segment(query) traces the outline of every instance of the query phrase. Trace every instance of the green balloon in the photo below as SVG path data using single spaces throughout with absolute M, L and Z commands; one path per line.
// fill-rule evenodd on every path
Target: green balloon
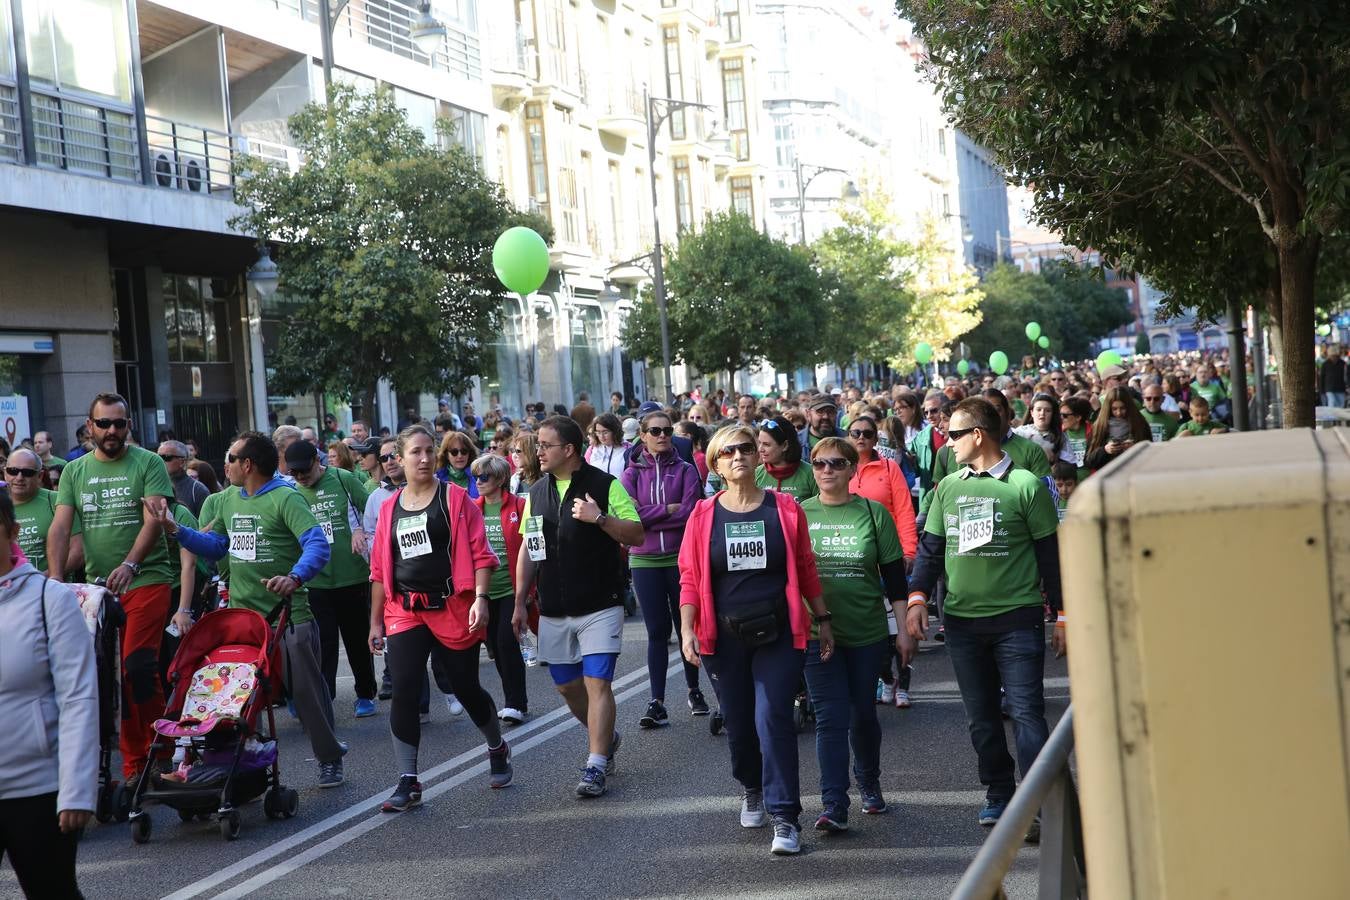
M 1036 322 L 1033 321 L 1026 324 L 1025 329 L 1026 336 L 1029 341 L 1036 342 L 1041 335 L 1041 326 Z
M 914 356 L 917 362 L 922 365 L 926 365 L 932 360 L 933 354 L 933 348 L 928 342 L 921 342 L 915 347 Z
M 1050 341 L 1048 336 L 1042 335 L 1037 338 L 1038 347 L 1039 346 L 1044 349 L 1048 349 L 1050 345 Z
M 1123 366 L 1123 359 L 1117 351 L 1110 349 L 1101 351 L 1096 360 L 1096 364 L 1099 372 L 1110 365 Z
M 492 259 L 495 272 L 504 286 L 515 293 L 528 294 L 538 290 L 547 278 L 549 270 L 549 253 L 547 245 L 539 234 L 526 226 L 516 226 L 505 231 L 497 240 L 494 246 Z
M 962 359 L 956 364 L 957 371 L 962 377 L 968 374 L 970 366 L 969 361 Z
M 1327 337 L 1331 332 L 1331 327 L 1328 323 L 1317 326 L 1316 333 L 1320 336 Z
M 1000 375 L 1004 374 L 1008 368 L 1009 362 L 1007 354 L 1000 350 L 996 350 L 989 356 L 989 367 L 995 374 Z

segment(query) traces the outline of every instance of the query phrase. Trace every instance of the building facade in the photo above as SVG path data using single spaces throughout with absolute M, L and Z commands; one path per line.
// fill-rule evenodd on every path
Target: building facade
M 989 152 L 958 129 L 955 133 L 958 177 L 964 232 L 965 263 L 983 275 L 1001 260 L 1010 261 L 1012 248 L 1009 206 L 1005 174 Z

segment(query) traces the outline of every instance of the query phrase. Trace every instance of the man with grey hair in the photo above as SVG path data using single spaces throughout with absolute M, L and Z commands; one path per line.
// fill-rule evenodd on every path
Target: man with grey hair
M 301 439 L 302 433 L 301 429 L 295 425 L 283 424 L 275 429 L 272 434 L 272 441 L 277 450 L 279 458 L 277 472 L 277 476 L 293 485 L 295 480 L 290 476 L 288 468 L 285 463 L 285 452 L 288 447 L 297 440 Z
M 176 440 L 165 440 L 158 445 L 157 453 L 164 462 L 171 480 L 177 502 L 190 509 L 195 517 L 200 517 L 202 505 L 210 494 L 210 490 L 198 480 L 190 476 L 186 469 L 188 454 L 187 446 Z

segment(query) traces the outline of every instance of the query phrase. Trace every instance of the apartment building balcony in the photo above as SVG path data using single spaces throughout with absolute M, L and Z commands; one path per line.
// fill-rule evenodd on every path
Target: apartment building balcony
M 635 84 L 604 78 L 600 83 L 608 85 L 608 90 L 595 100 L 600 104 L 596 110 L 596 125 L 598 129 L 628 139 L 643 135 L 646 130 L 646 118 L 643 94 Z
M 530 79 L 537 70 L 533 41 L 527 38 L 522 28 L 518 24 L 509 39 L 502 41 L 495 47 L 489 63 L 489 81 L 492 87 L 494 106 L 508 110 L 514 108 L 528 96 Z

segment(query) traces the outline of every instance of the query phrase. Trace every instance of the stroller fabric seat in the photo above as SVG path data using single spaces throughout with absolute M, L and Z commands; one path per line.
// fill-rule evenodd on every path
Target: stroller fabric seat
M 252 663 L 218 659 L 229 656 L 229 646 L 213 652 L 194 674 L 184 697 L 181 717 L 177 722 L 164 718 L 155 722 L 154 729 L 162 735 L 173 737 L 188 737 L 206 734 L 221 723 L 238 719 L 257 686 L 256 668 Z

